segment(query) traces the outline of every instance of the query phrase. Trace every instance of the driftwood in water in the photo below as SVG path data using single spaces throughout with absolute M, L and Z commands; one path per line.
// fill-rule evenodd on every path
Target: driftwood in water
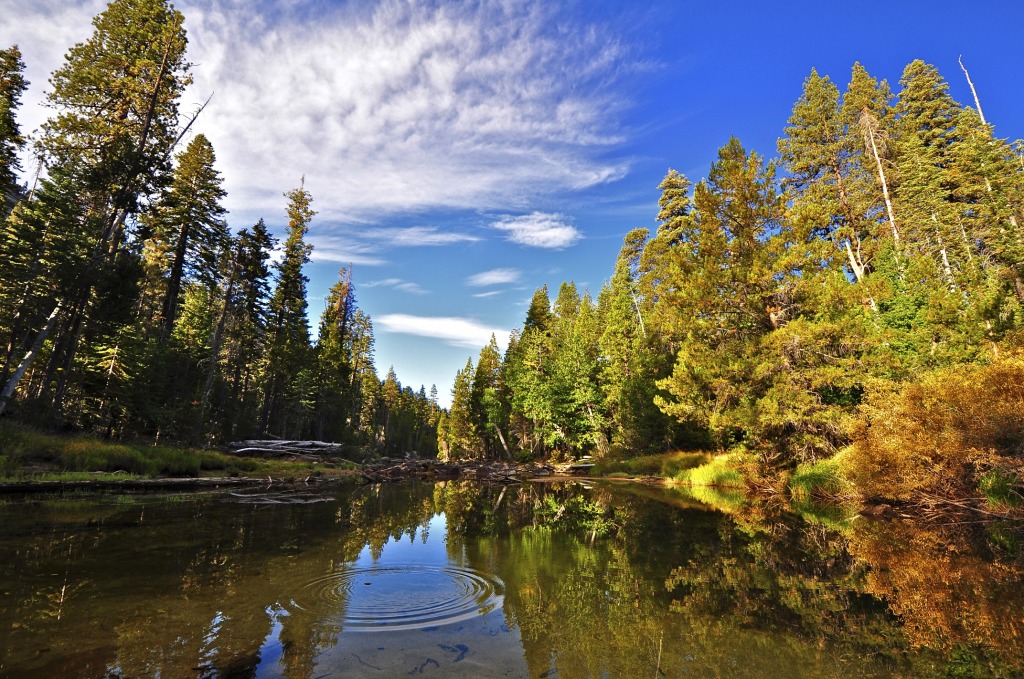
M 302 458 L 307 458 L 325 456 L 340 456 L 344 448 L 342 444 L 318 441 L 262 440 L 243 440 L 227 444 L 227 453 L 252 457 L 277 457 L 296 456 Z

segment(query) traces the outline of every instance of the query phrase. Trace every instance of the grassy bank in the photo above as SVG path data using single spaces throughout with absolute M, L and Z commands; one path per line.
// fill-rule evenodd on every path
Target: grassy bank
M 71 481 L 91 479 L 102 472 L 106 480 L 172 477 L 235 476 L 287 477 L 306 475 L 314 471 L 330 474 L 332 470 L 351 468 L 347 461 L 329 462 L 322 464 L 249 458 L 225 454 L 217 451 L 131 443 L 118 443 L 81 436 L 54 435 L 5 422 L 0 428 L 0 482 L 43 481 Z

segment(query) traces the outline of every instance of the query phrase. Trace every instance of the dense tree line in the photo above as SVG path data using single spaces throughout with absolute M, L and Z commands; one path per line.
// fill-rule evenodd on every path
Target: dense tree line
M 185 143 L 192 121 L 179 113 L 180 96 L 191 80 L 182 15 L 165 0 L 115 0 L 95 19 L 92 37 L 68 50 L 64 63 L 52 76 L 46 102 L 54 112 L 33 143 L 42 169 L 30 187 L 18 185 L 18 155 L 27 145 L 15 119 L 20 97 L 28 85 L 17 46 L 0 51 L 0 191 L 4 197 L 0 238 L 0 336 L 4 341 L 0 380 L 0 412 L 30 423 L 98 432 L 113 437 L 150 436 L 197 442 L 255 437 L 314 438 L 350 443 L 356 449 L 433 454 L 436 445 L 437 395 L 402 387 L 393 371 L 379 380 L 373 361 L 373 329 L 369 318 L 357 305 L 350 271 L 342 268 L 312 341 L 307 313 L 305 265 L 313 247 L 304 240 L 316 212 L 303 185 L 285 193 L 288 222 L 280 262 L 270 263 L 277 241 L 263 220 L 232 234 L 224 218 L 222 181 L 211 142 L 200 133 Z
M 868 424 L 862 404 L 870 395 L 888 394 L 931 373 L 1006 360 L 1021 345 L 1024 292 L 1024 160 L 1021 146 L 996 137 L 980 109 L 959 105 L 934 67 L 916 60 L 905 68 L 897 95 L 856 63 L 846 92 L 814 70 L 805 81 L 773 160 L 747 150 L 735 138 L 727 140 L 705 178 L 695 184 L 672 169 L 661 182 L 657 230 L 637 229 L 627 235 L 613 273 L 595 301 L 566 282 L 551 305 L 546 286 L 536 291 L 521 331 L 514 332 L 503 358 L 492 343 L 456 377 L 453 403 L 439 430 L 441 451 L 453 457 L 504 454 L 571 456 L 617 448 L 629 454 L 689 445 L 758 451 L 766 461 L 789 464 L 832 456 Z

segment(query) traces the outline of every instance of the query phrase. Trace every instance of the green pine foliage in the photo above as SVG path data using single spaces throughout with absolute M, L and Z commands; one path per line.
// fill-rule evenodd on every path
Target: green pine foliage
M 25 65 L 21 58 L 21 54 L 17 44 L 0 51 L 0 207 L 0 216 L 6 216 L 20 196 L 21 191 L 17 180 L 17 173 L 20 169 L 18 153 L 25 146 L 26 140 L 22 135 L 16 117 L 16 111 L 20 104 L 20 97 L 30 84 L 23 77 Z

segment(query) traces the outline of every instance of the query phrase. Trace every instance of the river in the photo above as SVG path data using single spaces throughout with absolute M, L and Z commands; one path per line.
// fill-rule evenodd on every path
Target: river
M 781 503 L 628 484 L 534 483 L 506 486 L 451 482 L 368 485 L 328 484 L 187 495 L 123 494 L 4 498 L 0 506 L 0 669 L 1 677 L 286 677 L 290 679 L 349 677 L 520 677 L 562 679 L 593 677 L 1024 677 L 1024 605 L 1019 532 L 1007 525 L 873 520 L 810 506 L 797 513 Z

